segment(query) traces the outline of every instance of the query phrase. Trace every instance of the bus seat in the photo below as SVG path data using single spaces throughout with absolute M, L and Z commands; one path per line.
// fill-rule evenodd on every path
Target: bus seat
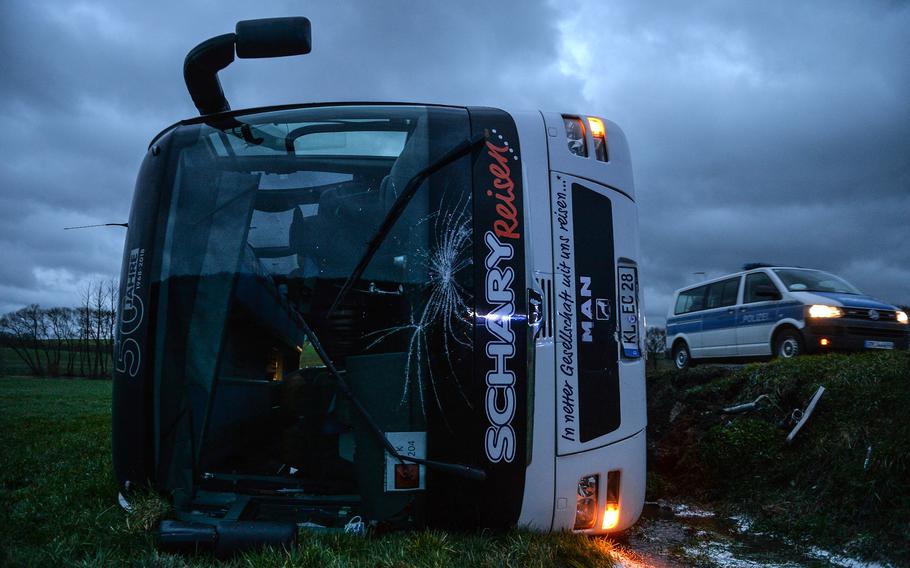
M 295 278 L 304 278 L 316 276 L 320 273 L 315 250 L 317 236 L 315 230 L 315 216 L 308 217 L 304 216 L 300 208 L 295 205 L 288 239 L 289 247 L 297 256 L 297 262 L 298 268 L 290 275 Z

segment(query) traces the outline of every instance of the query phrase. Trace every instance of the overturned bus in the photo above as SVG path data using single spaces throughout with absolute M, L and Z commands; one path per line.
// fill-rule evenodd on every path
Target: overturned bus
M 369 527 L 511 527 L 603 533 L 628 528 L 641 514 L 645 482 L 645 392 L 638 273 L 639 246 L 636 204 L 626 138 L 613 122 L 582 115 L 418 104 L 332 103 L 229 110 L 216 74 L 235 58 L 288 55 L 309 52 L 309 20 L 293 18 L 239 22 L 237 31 L 202 43 L 187 56 L 184 77 L 201 116 L 175 123 L 152 140 L 138 176 L 125 244 L 115 349 L 113 440 L 114 465 L 124 505 L 136 489 L 150 486 L 170 499 L 181 522 L 206 527 L 286 525 L 341 530 L 359 516 Z

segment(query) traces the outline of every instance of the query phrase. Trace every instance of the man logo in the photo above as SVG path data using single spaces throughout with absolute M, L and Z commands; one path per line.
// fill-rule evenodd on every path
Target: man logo
M 868 317 L 872 320 L 878 320 L 880 316 L 879 312 L 878 311 L 874 309 L 870 309 L 868 312 Z
M 595 300 L 596 314 L 596 320 L 609 321 L 611 318 L 611 314 L 610 305 L 607 299 L 599 298 Z

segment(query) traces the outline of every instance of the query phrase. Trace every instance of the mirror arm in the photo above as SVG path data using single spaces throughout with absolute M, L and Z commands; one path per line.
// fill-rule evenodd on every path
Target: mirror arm
M 307 54 L 311 48 L 310 20 L 303 17 L 288 17 L 241 21 L 236 24 L 235 33 L 224 34 L 209 39 L 199 44 L 188 53 L 184 62 L 184 77 L 187 88 L 194 103 L 201 115 L 206 115 L 230 111 L 230 106 L 225 96 L 217 74 L 234 61 L 235 55 L 240 58 L 265 58 Z
M 196 107 L 202 115 L 230 111 L 230 106 L 224 95 L 217 73 L 229 65 L 234 61 L 234 48 L 236 36 L 233 32 L 211 38 L 199 44 L 188 53 L 184 62 L 184 77 L 187 88 Z

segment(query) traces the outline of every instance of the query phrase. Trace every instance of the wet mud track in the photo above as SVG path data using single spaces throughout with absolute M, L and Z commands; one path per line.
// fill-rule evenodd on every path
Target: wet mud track
M 709 568 L 801 568 L 805 567 L 884 568 L 890 565 L 864 561 L 818 547 L 798 544 L 784 537 L 754 531 L 751 521 L 746 516 L 723 517 L 705 509 L 680 503 L 661 502 L 647 504 L 638 524 L 625 534 L 615 555 L 617 565 L 624 568 L 671 568 L 695 566 Z

